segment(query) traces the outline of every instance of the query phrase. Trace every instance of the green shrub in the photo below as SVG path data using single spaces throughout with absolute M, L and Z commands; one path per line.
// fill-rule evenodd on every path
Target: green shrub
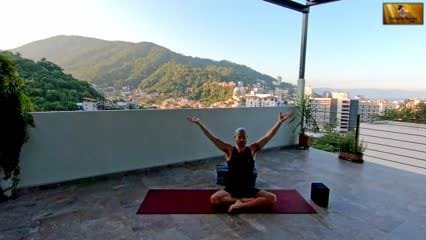
M 342 152 L 346 152 L 359 154 L 364 152 L 365 151 L 365 147 L 362 141 L 358 143 L 356 141 L 356 137 L 354 132 L 350 132 L 345 134 L 341 137 L 339 144 L 339 151 Z
M 29 125 L 34 126 L 32 116 L 28 113 L 31 109 L 32 105 L 28 97 L 23 93 L 22 82 L 17 73 L 15 64 L 6 56 L 0 53 L 0 110 L 1 114 L 0 121 L 0 175 L 2 178 L 0 181 L 4 180 L 8 183 L 6 189 L 0 189 L 0 197 L 4 194 L 9 196 L 14 193 L 19 182 L 19 175 L 20 171 L 19 166 L 19 158 L 22 145 L 28 140 L 27 127 Z

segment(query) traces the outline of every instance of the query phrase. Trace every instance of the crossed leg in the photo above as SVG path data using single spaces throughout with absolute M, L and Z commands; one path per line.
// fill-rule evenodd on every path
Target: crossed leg
M 270 207 L 276 202 L 277 198 L 275 194 L 262 190 L 261 190 L 252 198 L 234 198 L 231 194 L 224 190 L 219 190 L 210 197 L 211 204 L 216 205 L 225 205 L 229 206 L 228 212 L 233 212 L 239 209 L 245 208 L 249 208 Z
M 216 206 L 225 205 L 231 205 L 235 203 L 238 199 L 237 198 L 233 198 L 231 194 L 228 192 L 224 190 L 219 190 L 212 195 L 211 194 L 210 200 L 211 204 Z

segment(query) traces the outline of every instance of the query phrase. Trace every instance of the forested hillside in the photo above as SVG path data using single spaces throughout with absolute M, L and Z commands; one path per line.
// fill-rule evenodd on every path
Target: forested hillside
M 30 98 L 34 106 L 34 111 L 55 111 L 76 110 L 77 106 L 76 103 L 81 102 L 83 97 L 88 97 L 103 100 L 103 96 L 90 86 L 89 82 L 79 81 L 69 74 L 65 74 L 60 67 L 53 63 L 44 59 L 36 62 L 32 60 L 21 57 L 19 54 L 13 54 L 9 52 L 0 52 L 0 54 L 6 55 L 16 64 L 20 78 L 24 81 L 24 91 Z
M 180 73 L 167 72 L 175 69 L 169 65 L 181 66 L 189 71 L 185 74 L 196 74 L 192 76 L 186 75 L 186 81 L 191 85 L 199 85 L 191 80 L 199 81 L 196 76 L 202 75 L 209 76 L 208 79 L 212 81 L 231 81 L 236 82 L 241 81 L 246 84 L 262 83 L 269 88 L 275 79 L 267 75 L 258 72 L 248 67 L 227 61 L 217 61 L 181 55 L 161 46 L 149 42 L 133 43 L 118 41 L 107 41 L 98 39 L 76 36 L 56 36 L 48 39 L 36 41 L 12 50 L 20 53 L 25 57 L 35 60 L 44 58 L 57 64 L 78 79 L 92 82 L 101 87 L 113 86 L 117 88 L 124 86 L 136 87 L 155 86 L 160 83 L 154 82 L 161 80 L 161 85 L 172 85 L 170 81 L 175 82 L 181 79 L 167 79 L 165 75 L 179 77 Z M 291 84 L 283 83 L 283 86 L 289 89 L 293 88 Z

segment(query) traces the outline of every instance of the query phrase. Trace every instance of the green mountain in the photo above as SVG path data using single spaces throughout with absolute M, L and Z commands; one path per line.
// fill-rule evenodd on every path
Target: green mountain
M 16 64 L 19 76 L 23 81 L 24 91 L 30 98 L 34 106 L 34 111 L 68 111 L 77 110 L 76 103 L 81 102 L 83 97 L 88 97 L 103 100 L 103 96 L 90 86 L 89 82 L 80 81 L 74 78 L 69 74 L 65 74 L 60 67 L 55 64 L 44 59 L 37 62 L 22 57 L 18 54 L 14 54 L 10 52 L 0 52 L 0 54 L 5 55 L 11 59 Z
M 182 96 L 192 90 L 191 95 L 195 100 L 201 93 L 196 89 L 205 84 L 213 82 L 232 81 L 236 82 L 241 81 L 246 84 L 263 83 L 268 87 L 272 87 L 272 83 L 275 79 L 267 75 L 258 72 L 248 67 L 227 61 L 216 61 L 186 56 L 174 52 L 150 42 L 133 43 L 118 41 L 109 41 L 77 36 L 57 36 L 47 39 L 36 41 L 10 51 L 21 53 L 25 57 L 35 60 L 45 58 L 61 66 L 65 72 L 72 74 L 76 78 L 94 83 L 100 87 L 107 87 L 112 86 L 118 88 L 124 86 L 137 87 L 147 91 L 157 91 L 168 96 Z M 283 82 L 281 87 L 293 90 L 293 85 Z

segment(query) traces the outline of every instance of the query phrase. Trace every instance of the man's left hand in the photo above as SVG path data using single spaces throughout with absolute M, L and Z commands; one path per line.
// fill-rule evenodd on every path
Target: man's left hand
M 282 123 L 284 122 L 292 116 L 293 116 L 294 113 L 292 112 L 288 112 L 284 113 L 280 113 L 279 118 L 279 122 Z

